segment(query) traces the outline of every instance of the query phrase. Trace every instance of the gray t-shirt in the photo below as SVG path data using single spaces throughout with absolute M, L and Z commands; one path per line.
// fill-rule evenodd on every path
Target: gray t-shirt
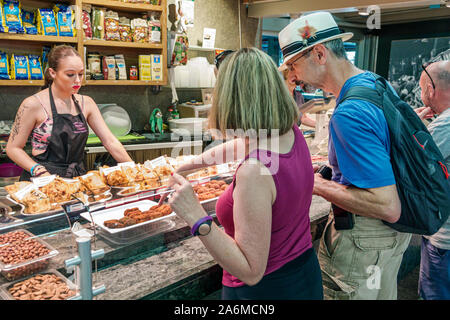
M 443 112 L 433 121 L 428 125 L 428 129 L 441 152 L 445 160 L 445 163 L 448 168 L 450 167 L 450 108 L 449 108 Z M 429 240 L 433 246 L 446 250 L 450 250 L 450 217 L 444 224 L 438 231 L 438 232 L 431 236 L 425 236 Z

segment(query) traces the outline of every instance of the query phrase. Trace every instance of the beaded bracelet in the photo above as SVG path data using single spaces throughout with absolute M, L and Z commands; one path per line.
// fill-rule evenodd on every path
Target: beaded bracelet
M 31 177 L 32 176 L 34 176 L 34 172 L 33 174 L 35 168 L 42 165 L 39 164 L 36 164 L 32 166 L 30 170 Z

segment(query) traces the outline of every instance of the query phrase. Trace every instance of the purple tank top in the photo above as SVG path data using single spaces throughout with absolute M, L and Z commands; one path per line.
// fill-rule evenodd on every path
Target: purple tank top
M 244 161 L 249 158 L 256 158 L 268 168 L 272 174 L 275 183 L 277 195 L 272 208 L 272 216 L 271 239 L 268 260 L 265 275 L 277 270 L 290 261 L 296 258 L 313 246 L 310 231 L 310 224 L 309 211 L 312 199 L 312 194 L 314 182 L 314 175 L 309 150 L 302 134 L 298 127 L 294 125 L 295 141 L 290 152 L 284 154 L 280 154 L 264 150 L 255 150 L 246 157 Z M 219 221 L 228 235 L 233 238 L 235 231 L 233 217 L 233 191 L 235 180 L 235 175 L 233 181 L 217 201 L 216 208 L 216 214 Z M 223 269 L 223 285 L 231 287 L 238 287 L 244 285 L 244 283 Z

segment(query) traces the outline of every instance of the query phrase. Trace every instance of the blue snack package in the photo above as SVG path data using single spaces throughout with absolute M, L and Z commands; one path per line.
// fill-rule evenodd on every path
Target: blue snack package
M 42 60 L 41 58 L 42 65 L 42 69 L 45 70 L 46 70 L 47 65 L 48 61 L 48 55 L 51 49 L 52 48 L 48 46 L 44 46 L 42 49 Z
M 8 32 L 11 33 L 24 33 L 24 29 L 22 24 L 20 2 L 16 0 L 5 0 L 3 6 L 3 12 L 5 20 L 5 23 L 8 28 Z
M 3 11 L 3 0 L 0 0 L 0 33 L 6 33 L 8 32 L 8 28 L 5 23 Z
M 43 78 L 43 73 L 39 55 L 28 55 L 29 68 L 30 72 L 30 79 L 33 80 L 42 80 Z
M 57 28 L 55 15 L 53 10 L 44 8 L 42 9 L 38 9 L 37 22 L 38 20 L 37 26 L 39 34 L 50 36 L 58 36 L 58 32 Z
M 12 54 L 11 61 L 11 78 L 17 80 L 28 80 L 29 78 L 28 56 L 16 55 Z
M 9 71 L 9 66 L 8 57 L 6 53 L 2 52 L 0 52 L 0 79 L 5 80 L 10 80 Z
M 73 26 L 74 15 L 70 7 L 60 4 L 55 4 L 54 8 L 59 36 L 67 36 L 74 37 Z
M 35 13 L 30 11 L 22 10 L 22 20 L 23 26 L 25 30 L 26 34 L 31 34 L 35 35 L 38 33 L 37 30 L 36 24 Z

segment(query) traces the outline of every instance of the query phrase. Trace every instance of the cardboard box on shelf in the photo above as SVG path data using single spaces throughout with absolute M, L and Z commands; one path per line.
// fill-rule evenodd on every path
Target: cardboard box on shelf
M 144 80 L 148 81 L 152 80 L 152 79 L 151 72 L 152 74 L 151 56 L 149 55 L 139 55 L 139 80 Z
M 153 81 L 162 81 L 163 79 L 163 75 L 162 56 L 160 55 L 154 54 L 152 55 L 151 56 L 151 77 Z

